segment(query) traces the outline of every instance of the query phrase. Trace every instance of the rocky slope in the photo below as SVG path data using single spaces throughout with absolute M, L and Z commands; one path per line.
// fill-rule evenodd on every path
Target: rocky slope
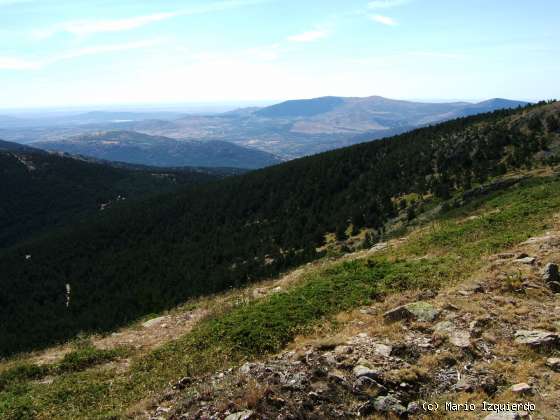
M 490 256 L 485 266 L 469 280 L 438 292 L 430 290 L 391 296 L 384 301 L 344 314 L 346 326 L 334 336 L 306 337 L 275 356 L 196 378 L 182 377 L 164 393 L 149 417 L 179 419 L 264 419 L 392 417 L 516 419 L 520 418 L 551 419 L 560 417 L 560 286 L 557 264 L 560 260 L 560 231 L 554 230 L 532 238 L 507 252 Z M 508 410 L 507 402 L 525 404 Z

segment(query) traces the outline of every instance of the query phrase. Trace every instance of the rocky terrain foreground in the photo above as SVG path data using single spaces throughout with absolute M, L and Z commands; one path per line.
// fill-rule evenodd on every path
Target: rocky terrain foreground
M 541 236 L 533 237 L 507 252 L 491 256 L 470 280 L 437 291 L 407 292 L 387 296 L 370 306 L 339 314 L 337 318 L 344 326 L 332 335 L 314 334 L 298 337 L 288 349 L 271 357 L 200 377 L 179 377 L 156 402 L 147 416 L 154 419 L 216 419 L 237 420 L 260 419 L 393 418 L 560 419 L 560 279 L 557 265 L 560 261 L 560 231 L 552 230 Z

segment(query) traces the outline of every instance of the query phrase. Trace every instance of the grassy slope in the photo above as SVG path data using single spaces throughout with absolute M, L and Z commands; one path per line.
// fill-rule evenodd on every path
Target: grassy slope
M 560 178 L 549 177 L 533 179 L 455 210 L 412 233 L 403 245 L 363 259 L 336 263 L 326 269 L 309 273 L 303 282 L 283 293 L 275 294 L 263 300 L 243 303 L 228 309 L 217 309 L 213 316 L 197 325 L 192 332 L 146 355 L 136 355 L 130 368 L 125 370 L 107 367 L 84 370 L 80 366 L 65 370 L 55 367 L 48 373 L 56 375 L 53 384 L 42 384 L 33 379 L 46 373 L 14 375 L 14 366 L 1 374 L 8 378 L 0 388 L 0 418 L 27 418 L 33 415 L 40 418 L 88 418 L 118 416 L 130 411 L 130 407 L 164 389 L 168 383 L 186 375 L 200 375 L 280 350 L 297 335 L 324 324 L 338 312 L 370 302 L 381 294 L 414 288 L 439 288 L 467 277 L 481 266 L 483 256 L 506 249 L 546 229 L 550 218 L 560 207 Z

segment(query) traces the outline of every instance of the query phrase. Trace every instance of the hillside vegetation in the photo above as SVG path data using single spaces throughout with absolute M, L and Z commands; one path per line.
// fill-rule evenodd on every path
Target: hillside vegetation
M 210 314 L 189 332 L 155 350 L 146 352 L 135 348 L 96 349 L 84 339 L 75 343 L 72 350 L 54 363 L 39 365 L 24 358 L 9 361 L 0 366 L 0 415 L 4 418 L 97 418 L 165 416 L 225 416 L 229 413 L 245 410 L 271 416 L 285 413 L 347 418 L 378 412 L 383 419 L 384 411 L 366 403 L 387 392 L 380 388 L 347 388 L 354 364 L 367 363 L 348 353 L 348 348 L 361 353 L 361 339 L 371 351 L 378 345 L 365 335 L 355 335 L 358 330 L 382 336 L 375 339 L 394 342 L 392 360 L 396 365 L 376 374 L 376 380 L 396 390 L 393 398 L 401 398 L 389 409 L 398 410 L 402 401 L 437 397 L 426 393 L 455 380 L 434 376 L 438 373 L 480 360 L 485 373 L 472 370 L 465 374 L 467 378 L 493 378 L 493 388 L 468 394 L 457 392 L 447 397 L 452 402 L 507 399 L 510 380 L 527 377 L 525 372 L 507 364 L 513 356 L 534 374 L 541 369 L 538 362 L 543 356 L 523 348 L 508 350 L 508 359 L 489 365 L 479 356 L 485 344 L 496 352 L 505 352 L 510 337 L 487 337 L 468 348 L 457 349 L 436 336 L 429 347 L 418 347 L 423 341 L 396 344 L 403 336 L 433 334 L 427 321 L 391 326 L 378 321 L 379 306 L 386 308 L 419 295 L 427 299 L 441 293 L 441 312 L 478 311 L 468 304 L 474 297 L 473 287 L 462 284 L 486 264 L 485 257 L 507 250 L 555 226 L 554 216 L 560 207 L 560 179 L 555 174 L 523 180 L 514 185 L 473 199 L 463 206 L 424 222 L 403 241 L 393 241 L 390 246 L 360 253 L 348 260 L 330 262 L 304 270 L 297 281 L 282 284 L 278 292 L 273 284 L 263 298 L 248 298 L 243 289 L 205 300 L 191 302 L 181 309 L 187 314 L 201 306 L 210 307 Z M 515 306 L 501 307 L 499 318 L 508 331 L 522 321 L 508 311 L 523 314 L 523 305 L 549 302 L 550 294 L 525 294 L 515 278 L 505 276 L 495 302 L 517 302 Z M 547 414 L 554 399 L 525 396 Z M 328 382 L 334 385 L 308 396 L 310 386 Z M 283 349 L 291 342 L 298 352 L 284 352 L 271 359 L 271 355 Z M 259 370 L 277 375 L 278 386 Z M 464 296 L 453 291 L 458 284 L 469 293 Z M 432 346 L 442 347 L 440 356 L 431 355 Z M 343 334 L 354 334 L 357 341 L 346 342 Z M 476 286 L 491 291 L 492 283 L 489 279 L 485 284 Z M 356 315 L 353 309 L 360 307 L 371 311 Z M 331 352 L 341 363 L 324 359 Z M 369 353 L 368 358 L 379 359 Z
M 338 240 L 367 231 L 367 241 L 372 243 L 385 234 L 386 227 L 400 214 L 412 222 L 418 214 L 446 200 L 458 192 L 468 190 L 508 171 L 544 164 L 556 164 L 559 104 L 552 103 L 464 118 L 418 130 L 389 139 L 356 146 L 290 162 L 241 176 L 187 189 L 181 193 L 162 196 L 133 205 L 124 205 L 107 212 L 99 219 L 6 251 L 0 257 L 4 293 L 0 298 L 0 318 L 4 340 L 0 345 L 0 352 L 6 354 L 41 346 L 71 337 L 81 331 L 106 331 L 146 314 L 175 306 L 190 297 L 221 291 L 280 273 L 290 267 L 321 257 L 327 234 L 333 233 Z M 66 284 L 71 286 L 70 302 L 67 307 Z M 327 314 L 314 310 L 317 317 Z
M 73 157 L 46 153 L 40 150 L 7 142 L 0 142 L 0 248 L 4 248 L 33 235 L 87 216 L 93 215 L 119 201 L 178 189 L 181 185 L 204 183 L 222 176 L 218 173 L 214 174 L 193 169 L 170 171 L 145 168 L 129 169 L 91 162 Z

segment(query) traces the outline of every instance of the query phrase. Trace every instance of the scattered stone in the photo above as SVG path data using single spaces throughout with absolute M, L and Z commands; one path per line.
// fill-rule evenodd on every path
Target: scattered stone
M 477 281 L 473 281 L 462 286 L 460 293 L 464 295 L 470 295 L 476 293 L 484 293 L 484 289 L 483 285 L 479 282 Z
M 521 394 L 527 394 L 532 393 L 532 387 L 526 383 L 520 383 L 516 384 L 511 387 L 511 391 L 514 393 Z
M 547 263 L 542 272 L 542 278 L 544 281 L 548 283 L 553 282 L 559 282 L 560 280 L 559 269 L 557 264 L 551 263 Z
M 166 318 L 165 316 L 161 316 L 161 317 L 154 318 L 147 321 L 142 324 L 143 327 L 148 328 L 149 328 L 158 324 L 164 321 Z
M 399 415 L 403 415 L 408 410 L 400 403 L 402 402 L 392 395 L 377 397 L 374 401 L 374 406 L 375 410 L 386 413 L 390 412 L 394 412 Z
M 420 300 L 424 300 L 431 299 L 435 298 L 437 296 L 437 292 L 436 292 L 432 290 L 424 290 L 419 294 L 417 298 Z
M 297 391 L 303 390 L 309 382 L 306 374 L 300 371 L 292 375 L 284 382 L 283 387 L 285 389 Z
M 546 366 L 547 366 L 556 371 L 560 371 L 560 358 L 555 357 L 551 357 L 546 360 Z
M 229 415 L 224 419 L 227 420 L 248 420 L 252 418 L 254 413 L 252 410 L 244 410 L 246 411 L 237 412 Z
M 560 337 L 558 334 L 547 331 L 539 330 L 520 330 L 515 333 L 515 342 L 518 344 L 525 344 L 534 347 L 549 346 L 556 345 L 560 341 Z
M 248 374 L 251 370 L 253 365 L 251 363 L 247 362 L 246 363 L 242 365 L 239 369 L 239 372 L 243 374 Z
M 344 374 L 340 371 L 335 369 L 336 370 L 330 371 L 327 375 L 328 379 L 336 383 L 342 383 L 346 382 L 346 379 Z
M 441 321 L 434 326 L 434 332 L 443 336 L 447 337 L 450 343 L 456 346 L 461 348 L 465 348 L 470 347 L 471 343 L 470 339 L 470 335 L 469 331 L 457 329 L 454 324 L 450 321 Z
M 357 394 L 366 393 L 370 396 L 377 396 L 387 392 L 387 389 L 385 387 L 369 377 L 365 376 L 360 376 L 354 383 L 352 387 L 352 391 Z
M 395 321 L 406 319 L 415 319 L 419 321 L 428 322 L 434 321 L 439 314 L 439 311 L 430 304 L 422 301 L 416 302 L 401 306 L 388 311 L 383 315 L 386 320 Z
M 419 404 L 418 403 L 413 401 L 414 402 L 410 402 L 407 407 L 407 413 L 410 414 L 415 414 L 419 413 L 421 408 Z
M 386 357 L 390 357 L 391 353 L 393 349 L 392 346 L 383 344 L 382 344 L 377 343 L 373 345 L 373 349 L 375 353 L 381 356 Z
M 491 322 L 492 318 L 488 316 L 484 316 L 486 317 L 481 317 L 474 320 L 469 324 L 469 330 L 474 336 L 479 337 L 484 331 Z
M 519 420 L 522 418 L 521 417 L 518 413 L 510 411 L 504 411 L 502 412 L 495 412 L 485 417 L 484 420 Z
M 551 281 L 553 282 L 549 282 L 548 285 L 550 289 L 553 293 L 560 293 L 560 282 L 556 281 Z
M 458 311 L 460 308 L 453 304 L 449 303 L 447 303 L 444 307 L 443 309 L 451 311 Z
M 351 354 L 353 350 L 351 346 L 344 345 L 340 345 L 335 347 L 334 352 L 337 354 Z
M 521 264 L 533 265 L 535 263 L 536 259 L 535 257 L 525 257 L 523 258 L 519 258 L 514 261 Z
M 363 365 L 358 365 L 353 368 L 353 373 L 356 378 L 365 377 L 372 379 L 376 379 L 379 377 L 379 373 L 376 371 L 370 368 Z
M 159 406 L 161 407 L 157 407 L 155 414 L 156 416 L 168 413 L 172 410 L 169 408 L 163 407 Z
M 461 378 L 452 388 L 453 390 L 463 392 L 473 392 L 475 388 L 475 382 L 476 382 L 474 378 L 470 376 L 465 375 L 461 377 Z
M 456 346 L 461 348 L 465 348 L 470 347 L 471 343 L 470 339 L 470 335 L 468 331 L 462 330 L 457 330 L 452 333 L 449 337 L 449 339 L 450 343 Z

